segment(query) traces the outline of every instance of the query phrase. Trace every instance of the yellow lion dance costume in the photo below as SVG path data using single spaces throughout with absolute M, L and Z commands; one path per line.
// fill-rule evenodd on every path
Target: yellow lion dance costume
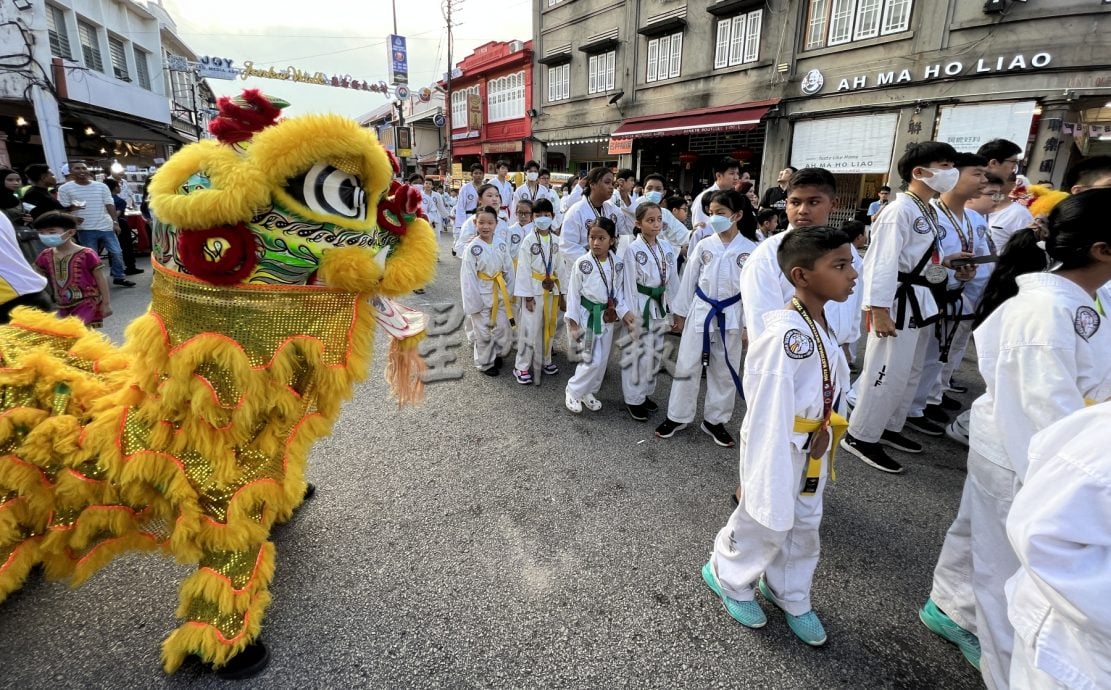
M 222 99 L 212 130 L 219 137 L 187 146 L 170 159 L 151 181 L 151 204 L 155 214 L 152 301 L 148 312 L 128 326 L 120 349 L 79 322 L 23 308 L 0 333 L 0 601 L 20 586 L 32 568 L 41 562 L 47 577 L 78 584 L 125 550 L 163 551 L 199 568 L 182 583 L 177 616 L 184 621 L 163 643 L 163 666 L 171 673 L 191 654 L 219 669 L 250 647 L 259 635 L 274 570 L 275 547 L 268 539 L 272 525 L 288 519 L 306 495 L 305 466 L 312 442 L 329 432 L 354 384 L 366 376 L 376 321 L 393 336 L 388 378 L 403 403 L 419 398 L 421 365 L 415 346 L 423 331 L 423 316 L 389 301 L 432 280 L 438 245 L 411 189 L 391 181 L 394 163 L 370 131 L 340 116 L 314 115 L 277 121 L 284 103 L 250 90 L 236 99 Z

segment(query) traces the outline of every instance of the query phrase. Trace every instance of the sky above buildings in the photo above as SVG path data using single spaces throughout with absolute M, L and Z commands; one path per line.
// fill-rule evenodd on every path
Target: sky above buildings
M 393 32 L 390 0 L 372 0 L 355 3 L 345 0 L 161 0 L 176 21 L 179 35 L 197 54 L 230 58 L 238 67 L 251 60 L 257 68 L 282 70 L 291 66 L 310 73 L 322 72 L 328 75 L 346 75 L 373 83 L 387 79 L 387 35 Z M 396 0 L 398 33 L 408 38 L 409 86 L 415 91 L 438 80 L 447 68 L 447 40 L 441 0 Z M 458 0 L 453 61 L 457 63 L 479 45 L 492 40 L 531 39 L 531 0 Z M 335 112 L 354 117 L 386 104 L 386 97 L 378 93 L 257 78 L 231 81 L 208 80 L 216 95 L 233 95 L 245 88 L 260 88 L 292 103 L 287 113 L 293 115 L 311 112 Z

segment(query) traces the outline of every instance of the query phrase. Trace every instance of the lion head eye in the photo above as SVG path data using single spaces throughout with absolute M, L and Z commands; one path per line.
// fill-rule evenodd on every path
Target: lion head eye
M 314 212 L 326 215 L 332 215 L 355 220 L 365 220 L 367 211 L 366 194 L 358 177 L 326 164 L 318 163 L 302 175 L 292 178 L 287 182 L 286 191 L 295 199 Z

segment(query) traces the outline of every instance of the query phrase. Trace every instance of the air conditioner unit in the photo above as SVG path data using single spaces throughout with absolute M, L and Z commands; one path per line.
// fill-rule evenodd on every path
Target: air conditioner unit
M 518 40 L 514 40 L 509 43 L 509 51 L 514 53 L 523 50 L 524 46 L 523 42 Z

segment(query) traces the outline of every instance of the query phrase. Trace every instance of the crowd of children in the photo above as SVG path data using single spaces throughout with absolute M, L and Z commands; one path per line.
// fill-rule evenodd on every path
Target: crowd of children
M 818 555 L 822 492 L 838 448 L 889 474 L 904 471 L 887 449 L 919 454 L 923 445 L 903 433 L 905 427 L 927 436 L 949 435 L 969 446 L 968 476 L 956 518 L 945 538 L 930 594 L 918 615 L 928 628 L 958 647 L 991 687 L 1105 687 L 1111 680 L 1111 629 L 1107 628 L 1111 554 L 1111 467 L 1100 453 L 1102 439 L 1085 434 L 1110 420 L 1111 352 L 1104 305 L 1111 301 L 1111 240 L 1101 219 L 1111 203 L 1111 157 L 1093 157 L 1070 175 L 1063 192 L 1025 187 L 1014 174 L 1019 146 L 996 139 L 972 155 L 935 141 L 910 146 L 897 165 L 906 190 L 874 210 L 871 229 L 856 220 L 828 226 L 838 202 L 835 177 L 823 168 L 785 169 L 774 208 L 754 209 L 749 195 L 734 190 L 739 166 L 727 158 L 715 168 L 715 185 L 694 201 L 664 195 L 664 179 L 650 174 L 638 196 L 632 172 L 594 168 L 562 198 L 537 180 L 546 172 L 530 161 L 528 183 L 513 193 L 509 219 L 502 207 L 503 192 L 475 178 L 456 208 L 464 308 L 472 325 L 476 368 L 495 376 L 516 340 L 515 380 L 526 385 L 559 372 L 551 357 L 562 313 L 575 370 L 566 386 L 565 405 L 572 413 L 601 410 L 598 394 L 616 341 L 622 343 L 621 382 L 626 410 L 638 422 L 651 418 L 666 334 L 680 335 L 666 414 L 655 435 L 667 439 L 694 421 L 703 376 L 707 380 L 702 428 L 719 446 L 732 447 L 732 412 L 738 394 L 751 410 L 740 423 L 738 505 L 718 534 L 701 576 L 734 619 L 753 629 L 767 623 L 755 591 L 784 612 L 788 626 L 804 643 L 822 646 L 827 634 L 809 599 Z M 987 391 L 965 412 L 949 393 L 964 391 L 952 378 L 972 338 Z M 849 367 L 863 333 L 867 338 L 860 374 L 850 386 Z M 688 208 L 696 220 L 689 231 L 684 222 Z

